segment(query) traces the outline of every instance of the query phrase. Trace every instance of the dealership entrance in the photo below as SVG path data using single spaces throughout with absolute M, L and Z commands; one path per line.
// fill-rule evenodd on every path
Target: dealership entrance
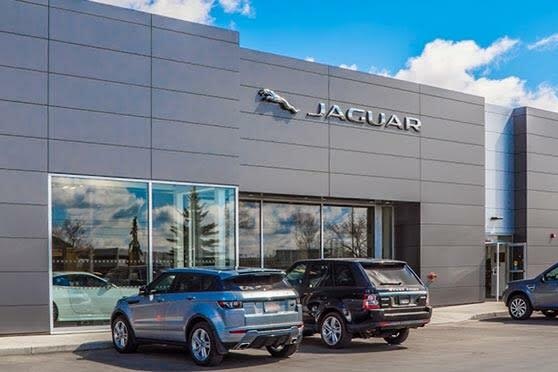
M 526 265 L 526 243 L 490 242 L 485 244 L 486 253 L 485 260 L 485 298 L 493 298 L 499 301 L 507 284 L 512 281 L 525 279 Z

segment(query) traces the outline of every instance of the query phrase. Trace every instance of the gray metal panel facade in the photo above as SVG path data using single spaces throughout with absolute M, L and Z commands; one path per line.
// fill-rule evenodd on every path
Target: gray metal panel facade
M 396 220 L 398 231 L 420 235 L 420 247 L 410 239 L 401 238 L 401 248 L 411 247 L 420 248 L 420 271 L 424 278 L 431 270 L 439 273 L 440 280 L 431 287 L 434 303 L 445 304 L 481 301 L 483 297 L 484 273 L 483 255 L 484 223 L 484 171 L 485 161 L 484 100 L 478 97 L 298 60 L 241 48 L 240 73 L 242 91 L 240 106 L 241 166 L 240 189 L 247 192 L 303 195 L 339 198 L 357 198 L 420 203 L 420 231 L 413 230 L 408 219 Z M 305 116 L 305 110 L 315 110 L 320 101 L 327 105 L 338 104 L 344 109 L 355 107 L 416 117 L 422 119 L 422 132 L 418 133 L 353 124 L 332 118 L 326 121 Z M 255 93 L 262 87 L 273 89 L 302 110 L 294 116 L 275 105 L 261 102 Z M 399 210 L 409 216 L 414 207 L 410 204 L 400 204 Z
M 0 301 L 0 333 L 49 332 L 48 189 L 48 173 L 59 173 L 228 184 L 238 184 L 240 144 L 238 120 L 238 33 L 81 0 L 56 0 L 33 2 L 7 0 L 0 3 L 0 209 L 0 291 L 3 295 Z
M 404 215 L 396 221 L 402 247 L 418 249 L 408 258 L 419 263 L 423 277 L 430 271 L 438 271 L 440 280 L 431 287 L 435 304 L 475 302 L 483 299 L 484 175 L 484 102 L 482 98 L 411 83 L 239 48 L 239 33 L 81 0 L 54 0 L 38 2 L 8 0 L 0 2 L 0 158 L 0 288 L 5 298 L 0 303 L 0 333 L 49 332 L 48 273 L 48 173 L 56 173 L 239 185 L 242 192 L 371 199 L 399 202 Z M 307 117 L 301 112 L 295 117 L 273 104 L 261 102 L 255 93 L 262 87 L 272 88 L 307 110 L 316 110 L 318 102 L 356 107 L 422 119 L 422 133 L 355 125 L 333 119 L 327 121 Z M 533 123 L 533 131 L 545 129 L 543 124 Z
M 527 242 L 527 276 L 537 275 L 557 261 L 558 239 L 551 239 L 550 234 L 558 232 L 558 186 L 558 136 L 555 131 L 558 124 L 558 114 L 528 107 L 514 110 L 515 141 L 516 151 L 516 220 L 518 240 Z

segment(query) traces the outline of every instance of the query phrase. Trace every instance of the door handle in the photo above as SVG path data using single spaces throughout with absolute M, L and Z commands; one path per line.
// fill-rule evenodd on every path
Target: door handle
M 187 300 L 190 301 L 197 299 L 194 297 L 187 297 Z
M 327 297 L 325 296 L 320 296 L 319 299 L 323 301 L 327 300 Z

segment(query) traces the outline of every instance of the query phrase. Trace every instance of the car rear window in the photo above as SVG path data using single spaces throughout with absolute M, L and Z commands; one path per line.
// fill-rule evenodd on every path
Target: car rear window
M 419 285 L 420 283 L 412 271 L 407 265 L 379 264 L 363 264 L 363 267 L 368 277 L 375 286 L 389 286 L 412 285 Z
M 280 273 L 266 273 L 262 274 L 258 273 L 259 274 L 243 274 L 224 280 L 223 283 L 224 290 L 237 291 L 248 291 L 271 290 L 292 288 L 290 284 L 288 283 L 284 274 Z

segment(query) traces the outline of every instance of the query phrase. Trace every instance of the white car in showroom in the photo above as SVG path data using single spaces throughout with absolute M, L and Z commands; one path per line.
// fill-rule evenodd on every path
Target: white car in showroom
M 138 294 L 138 287 L 119 287 L 100 277 L 87 272 L 53 272 L 52 280 L 53 308 L 53 319 L 55 322 L 76 321 L 97 321 L 110 320 L 111 313 L 117 301 L 121 298 L 127 296 Z

